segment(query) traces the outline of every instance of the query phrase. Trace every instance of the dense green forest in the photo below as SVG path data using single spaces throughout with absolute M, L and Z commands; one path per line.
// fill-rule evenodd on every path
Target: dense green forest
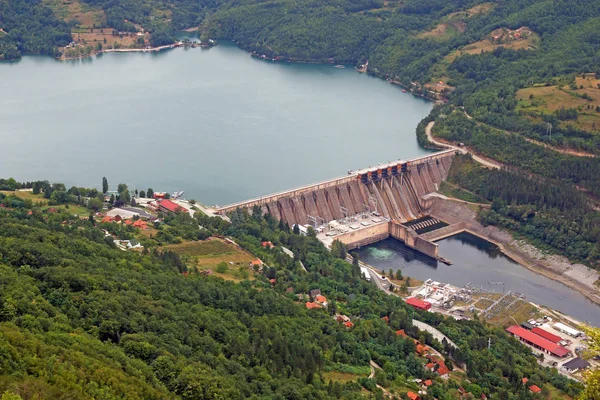
M 582 387 L 551 369 L 540 367 L 528 350 L 501 330 L 475 321 L 457 321 L 429 313 L 417 313 L 396 296 L 387 296 L 360 278 L 359 268 L 333 256 L 313 235 L 300 236 L 268 216 L 240 211 L 233 214 L 230 223 L 198 213 L 196 219 L 210 234 L 231 235 L 241 246 L 261 257 L 270 266 L 254 278 L 237 284 L 194 272 L 175 254 L 152 247 L 141 253 L 120 251 L 90 219 L 74 217 L 65 207 L 50 213 L 47 208 L 13 196 L 0 194 L 0 350 L 0 393 L 14 393 L 22 398 L 107 399 L 238 399 L 247 398 L 306 399 L 361 398 L 364 387 L 377 399 L 383 395 L 377 384 L 400 395 L 415 386 L 411 378 L 435 380 L 425 399 L 453 399 L 459 386 L 467 387 L 473 393 L 484 393 L 492 399 L 526 399 L 530 396 L 519 380 L 525 376 L 548 392 L 553 387 L 573 397 Z M 416 356 L 414 340 L 394 334 L 396 329 L 404 329 L 410 335 L 446 354 L 467 370 L 446 382 L 423 367 L 425 360 Z M 372 379 L 357 375 L 353 382 L 327 381 L 326 371 L 368 371 L 369 359 L 384 367 Z M 412 327 L 413 316 L 427 322 L 446 333 L 461 349 L 454 350 Z M 327 310 L 307 310 L 293 293 L 305 293 L 318 287 L 331 301 Z M 193 220 L 182 214 L 159 229 L 171 229 L 172 234 Z M 348 330 L 331 317 L 338 311 L 351 316 L 355 326 Z M 294 259 L 283 254 L 279 246 L 268 250 L 260 245 L 265 240 L 288 246 L 295 255 Z M 492 347 L 487 348 L 487 338 L 492 338 Z M 301 260 L 308 272 L 298 267 Z

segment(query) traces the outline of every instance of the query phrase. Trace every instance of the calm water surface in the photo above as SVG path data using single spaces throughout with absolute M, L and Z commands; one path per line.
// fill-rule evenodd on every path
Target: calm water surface
M 106 54 L 84 61 L 59 62 L 47 57 L 26 57 L 15 63 L 0 63 L 0 176 L 26 180 L 46 179 L 82 186 L 99 185 L 104 175 L 112 186 L 122 181 L 143 190 L 150 186 L 157 190 L 185 190 L 187 198 L 194 198 L 206 204 L 223 204 L 346 174 L 347 170 L 360 168 L 395 159 L 416 157 L 427 152 L 418 146 L 415 134 L 416 124 L 431 111 L 432 103 L 401 93 L 400 89 L 385 82 L 356 72 L 352 68 L 337 69 L 329 65 L 276 64 L 257 60 L 232 45 L 220 45 L 209 50 L 178 49 L 157 53 Z
M 400 268 L 404 274 L 421 280 L 432 279 L 461 286 L 470 282 L 475 286 L 502 292 L 502 286 L 490 286 L 488 282 L 504 282 L 507 290 L 524 294 L 529 301 L 555 309 L 581 320 L 590 322 L 596 326 L 600 326 L 600 307 L 577 292 L 558 282 L 534 273 L 503 255 L 496 246 L 471 234 L 462 233 L 437 242 L 440 255 L 453 261 L 452 266 L 437 262 L 416 252 L 397 240 L 390 239 L 362 248 L 358 252 L 361 260 L 373 266 L 388 271 L 391 267 L 394 271 Z

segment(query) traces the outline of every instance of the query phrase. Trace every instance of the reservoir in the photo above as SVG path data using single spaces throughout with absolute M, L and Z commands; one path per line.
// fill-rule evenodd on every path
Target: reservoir
M 99 187 L 104 175 L 113 189 L 120 181 L 140 190 L 186 191 L 185 196 L 209 205 L 224 204 L 344 175 L 348 171 L 402 158 L 411 158 L 427 153 L 416 143 L 415 126 L 431 111 L 432 103 L 402 92 L 400 87 L 355 71 L 352 67 L 341 69 L 328 65 L 289 64 L 260 61 L 229 43 L 209 49 L 176 49 L 155 53 L 104 54 L 90 59 L 60 62 L 48 57 L 28 56 L 19 61 L 0 63 L 0 177 L 13 177 L 20 181 L 46 179 L 70 185 Z
M 401 269 L 403 274 L 421 280 L 432 279 L 461 287 L 470 282 L 473 286 L 502 292 L 502 286 L 496 285 L 489 286 L 489 282 L 504 282 L 506 290 L 524 294 L 528 301 L 555 309 L 582 321 L 587 321 L 596 326 L 600 326 L 600 307 L 566 285 L 530 271 L 502 254 L 495 245 L 468 233 L 461 233 L 454 236 L 438 241 L 440 255 L 453 261 L 453 265 L 449 266 L 422 255 L 406 246 L 401 242 L 391 238 L 362 248 L 358 252 L 362 261 L 375 267 L 387 271 L 391 268 L 395 271 Z

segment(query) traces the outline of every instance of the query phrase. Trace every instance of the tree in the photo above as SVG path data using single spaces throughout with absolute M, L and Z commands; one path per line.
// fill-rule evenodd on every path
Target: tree
M 584 377 L 586 386 L 579 399 L 582 400 L 600 400 L 600 368 L 592 368 L 584 373 Z M 588 337 L 588 342 L 590 355 L 595 356 L 600 355 L 600 328 L 590 326 L 584 327 L 584 329 Z
M 120 194 L 125 191 L 129 189 L 128 188 L 127 184 L 121 183 L 119 184 L 118 185 L 117 192 Z
M 146 192 L 142 190 L 142 191 L 139 192 L 139 197 L 141 198 L 145 198 L 146 196 Z
M 399 268 L 396 272 L 396 279 L 398 280 L 402 280 L 403 278 L 402 272 Z
M 105 194 L 108 192 L 109 188 L 108 182 L 106 177 L 103 177 L 102 180 L 102 193 Z
M 394 273 L 392 268 L 390 268 L 389 271 L 389 275 L 390 279 L 393 279 L 394 277 Z
M 149 198 L 153 198 L 154 194 L 154 192 L 152 188 L 149 188 L 146 193 L 148 199 Z

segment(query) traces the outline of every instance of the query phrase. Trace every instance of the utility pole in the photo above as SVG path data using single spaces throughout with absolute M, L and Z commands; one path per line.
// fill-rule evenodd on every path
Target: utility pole
M 549 137 L 550 141 L 551 139 L 552 125 L 551 123 L 547 123 L 547 133 Z

